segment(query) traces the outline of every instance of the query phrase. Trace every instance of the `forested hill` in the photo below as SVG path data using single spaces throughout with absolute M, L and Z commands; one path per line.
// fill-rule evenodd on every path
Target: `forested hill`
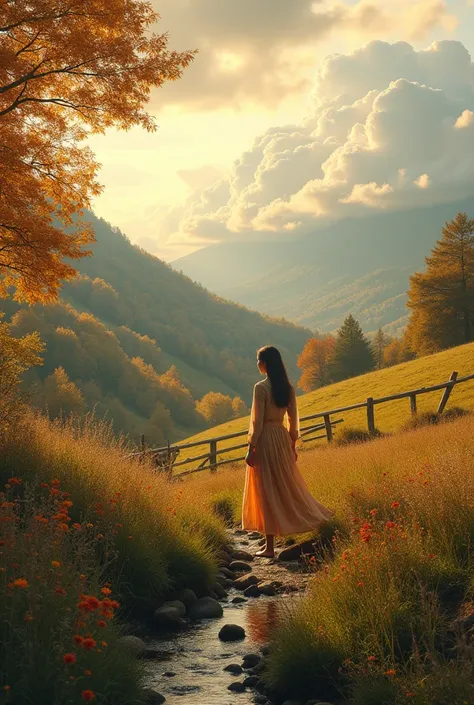
M 259 346 L 269 343 L 279 346 L 288 362 L 291 375 L 296 376 L 296 360 L 311 332 L 286 321 L 271 319 L 215 296 L 155 257 L 136 247 L 120 232 L 91 214 L 97 241 L 92 247 L 93 256 L 79 262 L 80 277 L 64 287 L 61 304 L 24 310 L 6 303 L 2 307 L 13 317 L 16 335 L 38 329 L 47 345 L 44 365 L 35 372 L 40 403 L 50 409 L 61 406 L 55 397 L 69 398 L 66 407 L 97 411 L 113 418 L 116 427 L 134 435 L 147 431 L 158 443 L 167 438 L 173 439 L 198 429 L 203 420 L 195 410 L 194 402 L 210 391 L 241 398 L 248 404 L 256 377 L 255 352 Z M 61 378 L 53 374 L 58 367 L 63 367 L 66 375 Z

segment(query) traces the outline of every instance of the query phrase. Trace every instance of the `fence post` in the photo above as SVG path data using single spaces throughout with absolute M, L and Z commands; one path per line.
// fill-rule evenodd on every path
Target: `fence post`
M 458 376 L 458 372 L 452 372 L 449 382 L 451 383 L 447 386 L 443 393 L 441 400 L 438 407 L 437 413 L 438 415 L 442 414 L 446 406 Z
M 213 438 L 210 442 L 210 456 L 209 454 L 210 470 L 212 472 L 216 472 L 217 456 L 217 440 Z
M 367 398 L 367 421 L 369 434 L 374 435 L 376 430 L 375 427 L 374 403 L 373 398 Z
M 333 431 L 330 419 L 330 416 L 331 415 L 327 414 L 323 416 L 324 420 L 325 427 L 328 443 L 331 443 L 333 440 Z
M 145 436 L 146 435 L 142 434 L 140 436 L 140 446 L 141 452 L 144 452 L 145 450 Z
M 410 394 L 410 404 L 412 416 L 417 414 L 417 399 L 416 394 L 412 394 L 411 396 Z

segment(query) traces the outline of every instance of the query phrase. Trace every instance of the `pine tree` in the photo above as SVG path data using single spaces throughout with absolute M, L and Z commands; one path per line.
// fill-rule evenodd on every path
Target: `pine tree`
M 413 349 L 421 355 L 468 342 L 474 341 L 474 220 L 469 219 L 466 213 L 459 213 L 454 220 L 446 224 L 442 231 L 442 237 L 436 244 L 430 256 L 426 258 L 426 272 L 414 274 L 410 279 L 409 301 L 407 305 L 412 311 L 408 329 L 408 333 Z
M 333 370 L 333 378 L 338 381 L 366 373 L 374 368 L 375 360 L 369 342 L 364 335 L 360 325 L 356 319 L 350 314 L 345 320 L 338 332 L 337 337 L 332 366 Z
M 371 343 L 371 347 L 373 354 L 375 362 L 375 367 L 379 370 L 384 367 L 384 352 L 388 345 L 392 342 L 390 337 L 384 333 L 382 327 L 377 332 L 373 339 Z

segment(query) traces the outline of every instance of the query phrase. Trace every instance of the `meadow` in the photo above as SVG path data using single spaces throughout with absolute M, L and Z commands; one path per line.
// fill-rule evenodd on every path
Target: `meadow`
M 390 436 L 367 443 L 342 447 L 326 446 L 301 454 L 299 464 L 313 494 L 336 513 L 325 535 L 332 535 L 331 549 L 323 549 L 314 564 L 314 585 L 294 615 L 273 638 L 266 681 L 281 697 L 301 698 L 346 699 L 355 705 L 415 703 L 419 705 L 474 703 L 472 647 L 461 631 L 452 626 L 457 618 L 474 614 L 474 568 L 471 546 L 474 536 L 474 417 L 469 415 L 461 419 Z M 185 495 L 201 508 L 203 516 L 214 508 L 231 508 L 236 519 L 239 515 L 244 475 L 243 467 L 235 466 L 214 475 L 194 476 L 178 486 L 185 488 Z
M 460 377 L 474 373 L 474 344 L 468 344 L 358 377 L 346 380 L 298 397 L 299 412 L 302 417 L 366 401 L 368 397 L 379 398 L 424 387 L 428 387 L 448 381 L 452 372 L 457 371 Z M 377 429 L 384 433 L 390 433 L 402 428 L 410 418 L 410 403 L 408 398 L 382 404 L 375 407 L 375 421 Z M 195 442 L 244 431 L 248 428 L 249 418 L 240 418 L 188 438 L 185 442 Z M 344 422 L 334 428 L 335 440 L 348 428 L 367 429 L 366 409 L 360 409 L 336 415 L 334 420 L 343 418 Z M 456 387 L 451 396 L 448 408 L 454 406 L 474 411 L 474 380 Z M 441 391 L 419 395 L 417 401 L 419 413 L 435 411 L 441 397 Z M 179 461 L 201 454 L 206 451 L 205 447 L 181 451 Z M 230 447 L 237 444 L 237 439 L 219 442 L 219 448 Z M 305 443 L 304 448 L 308 448 L 325 445 L 326 440 Z M 232 451 L 227 455 L 230 459 L 242 456 L 242 451 Z M 176 473 L 187 470 L 187 466 L 177 468 Z M 258 370 L 254 376 L 258 382 Z

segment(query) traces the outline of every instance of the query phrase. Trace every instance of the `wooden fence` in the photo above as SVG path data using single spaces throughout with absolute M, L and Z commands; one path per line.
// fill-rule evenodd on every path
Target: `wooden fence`
M 219 459 L 227 454 L 248 448 L 246 442 L 218 448 L 221 443 L 247 437 L 247 430 L 236 433 L 189 443 L 179 444 L 158 448 L 146 448 L 144 436 L 141 436 L 141 449 L 130 456 L 139 459 L 150 458 L 157 468 L 171 476 L 175 469 L 197 463 L 198 466 L 180 473 L 176 476 L 181 478 L 193 473 L 209 470 L 214 473 L 220 465 L 244 461 L 245 456 Z M 446 406 L 452 391 L 456 385 L 474 380 L 474 374 L 460 378 L 457 372 L 453 372 L 447 382 L 391 395 L 376 399 L 369 397 L 366 401 L 340 408 L 320 412 L 301 418 L 301 439 L 303 443 L 325 438 L 330 444 L 334 437 L 333 429 L 345 420 L 341 418 L 333 419 L 345 412 L 366 408 L 367 431 L 372 435 L 376 434 L 375 410 L 378 405 L 401 399 L 409 399 L 411 415 L 417 415 L 417 396 L 429 393 L 444 390 L 437 409 L 437 414 L 442 414 Z M 207 452 L 178 461 L 180 452 L 207 446 Z

